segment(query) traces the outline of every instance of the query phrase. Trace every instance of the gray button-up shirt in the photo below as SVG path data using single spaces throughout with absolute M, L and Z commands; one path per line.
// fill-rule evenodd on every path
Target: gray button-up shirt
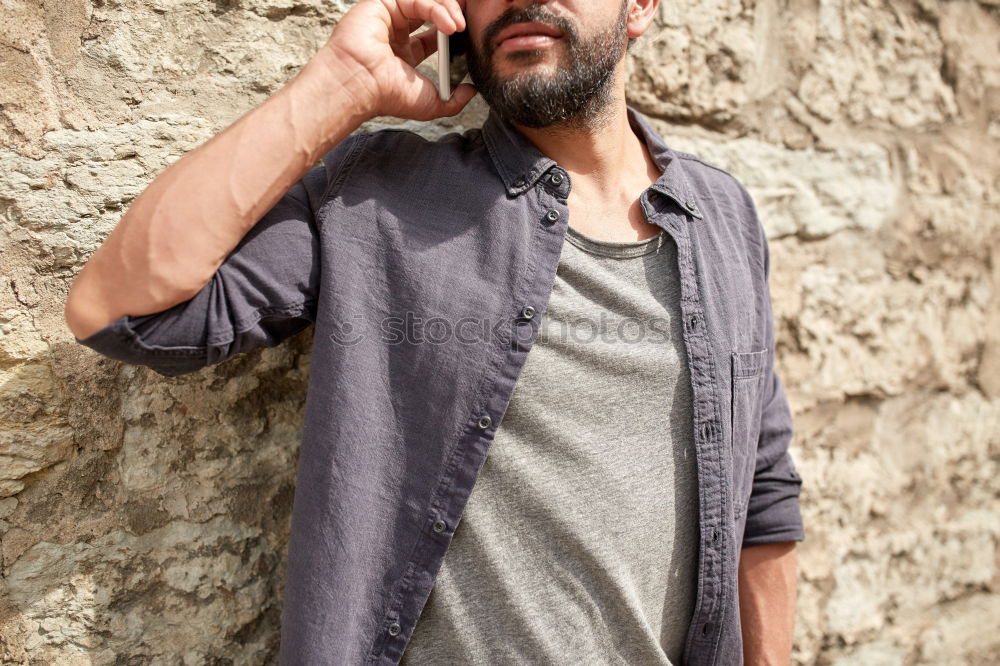
M 397 664 L 416 623 L 546 310 L 569 219 L 570 175 L 511 126 L 491 114 L 484 126 L 429 141 L 405 129 L 357 133 L 338 144 L 257 223 L 195 297 L 157 314 L 123 317 L 79 342 L 111 358 L 150 367 L 168 377 L 190 372 L 260 346 L 273 346 L 312 323 L 315 327 L 304 429 L 294 499 L 280 648 L 281 664 Z M 628 108 L 631 125 L 663 173 L 639 198 L 647 219 L 667 232 L 677 247 L 684 339 L 693 388 L 693 426 L 699 485 L 698 597 L 686 641 L 684 664 L 739 664 L 743 662 L 736 576 L 741 546 L 804 539 L 798 500 L 801 482 L 788 451 L 792 421 L 782 384 L 774 370 L 774 338 L 768 283 L 768 246 L 749 194 L 732 176 L 689 155 L 671 150 L 640 113 Z

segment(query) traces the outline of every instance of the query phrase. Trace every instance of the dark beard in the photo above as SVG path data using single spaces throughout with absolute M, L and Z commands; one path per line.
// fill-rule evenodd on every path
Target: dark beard
M 483 49 L 480 53 L 474 44 L 470 44 L 467 56 L 469 74 L 478 91 L 494 112 L 504 119 L 531 128 L 542 128 L 557 125 L 566 128 L 592 128 L 600 126 L 613 102 L 612 85 L 615 69 L 626 45 L 627 1 L 623 1 L 616 24 L 607 31 L 587 41 L 581 40 L 573 24 L 568 19 L 550 14 L 538 4 L 531 4 L 521 10 L 511 9 L 486 29 L 483 36 Z M 519 73 L 506 80 L 499 79 L 493 66 L 494 40 L 501 30 L 513 24 L 537 20 L 560 30 L 567 49 L 565 67 L 550 78 L 531 73 Z M 538 50 L 524 50 L 508 56 L 513 60 L 533 61 L 541 54 Z

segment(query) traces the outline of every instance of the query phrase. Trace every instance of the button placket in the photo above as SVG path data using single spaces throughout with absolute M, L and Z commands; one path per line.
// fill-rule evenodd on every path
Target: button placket
M 435 554 L 444 547 L 455 528 L 445 516 L 457 515 L 449 497 L 444 496 L 443 481 L 436 490 L 423 525 L 421 543 L 427 544 L 417 551 L 402 579 L 407 585 L 405 589 L 408 596 L 397 595 L 401 600 L 388 611 L 382 639 L 377 644 L 370 663 L 381 663 L 386 654 L 397 656 L 403 643 L 403 629 L 412 632 L 414 619 L 414 590 L 423 585 L 428 576 L 426 553 Z M 570 188 L 570 175 L 562 171 L 552 170 L 546 175 L 533 171 L 508 181 L 507 193 L 511 196 L 528 194 L 522 201 L 528 206 L 529 216 L 537 215 L 532 252 L 531 258 L 558 256 L 550 250 L 558 245 L 560 223 L 568 213 L 565 195 Z M 511 345 L 508 338 L 501 343 L 509 354 L 512 349 L 523 349 L 525 334 L 534 333 L 542 316 L 539 307 L 544 304 L 546 295 L 530 277 L 529 271 L 524 276 L 514 293 L 520 293 L 523 299 L 519 307 L 516 300 L 508 301 L 508 317 L 513 313 L 515 335 L 523 341 Z M 477 456 L 492 436 L 500 421 L 494 421 L 491 415 L 494 411 L 502 419 L 503 403 L 495 391 L 471 410 L 474 427 L 466 429 L 460 446 L 455 447 L 458 456 L 464 456 L 463 466 L 473 457 L 467 451 L 474 450 Z M 524 302 L 540 302 L 540 306 L 528 305 Z M 481 410 L 480 417 L 473 414 L 476 408 Z M 504 336 L 495 336 L 498 341 Z

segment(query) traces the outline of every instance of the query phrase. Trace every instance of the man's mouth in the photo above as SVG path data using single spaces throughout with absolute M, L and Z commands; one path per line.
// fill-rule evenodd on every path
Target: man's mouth
M 501 31 L 494 42 L 495 49 L 503 51 L 534 48 L 543 48 L 556 42 L 562 35 L 561 31 L 551 26 L 538 22 L 522 22 L 510 26 Z

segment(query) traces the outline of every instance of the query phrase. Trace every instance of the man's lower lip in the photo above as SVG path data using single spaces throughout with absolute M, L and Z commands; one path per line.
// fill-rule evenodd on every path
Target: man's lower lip
M 521 49 L 542 48 L 555 43 L 560 38 L 547 35 L 523 35 L 505 39 L 498 47 L 498 51 L 505 51 Z

